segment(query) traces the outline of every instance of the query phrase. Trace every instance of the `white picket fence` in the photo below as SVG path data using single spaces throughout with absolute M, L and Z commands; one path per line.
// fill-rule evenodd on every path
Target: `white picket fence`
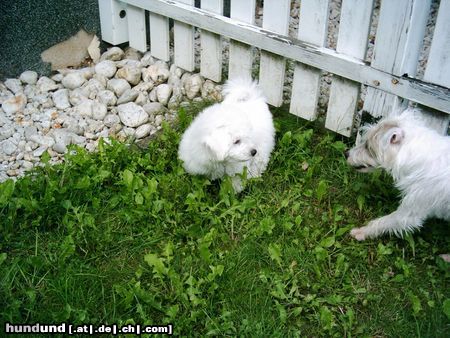
M 296 61 L 290 101 L 290 112 L 308 120 L 316 120 L 320 78 L 324 71 L 334 74 L 331 85 L 325 127 L 346 136 L 351 134 L 362 84 L 368 87 L 363 109 L 375 116 L 384 116 L 412 101 L 433 112 L 429 116 L 435 127 L 443 132 L 447 131 L 450 109 L 450 0 L 441 0 L 434 30 L 433 38 L 423 80 L 415 79 L 419 56 L 430 11 L 431 0 L 381 0 L 381 4 L 371 65 L 364 62 L 367 50 L 369 34 L 375 0 L 341 0 L 339 31 L 336 50 L 325 47 L 329 8 L 329 0 L 301 0 L 300 14 L 297 40 L 288 36 L 291 0 L 263 0 L 263 28 L 255 25 L 256 0 L 230 0 L 230 18 L 223 16 L 224 0 L 201 0 L 201 8 L 194 8 L 194 0 L 99 0 L 102 35 L 102 40 L 115 45 L 128 42 L 130 46 L 143 52 L 148 50 L 146 16 L 148 16 L 150 53 L 156 58 L 171 62 L 188 71 L 195 71 L 194 26 L 201 29 L 200 71 L 203 76 L 214 81 L 222 81 L 223 45 L 220 37 L 230 38 L 228 78 L 251 74 L 254 54 L 250 46 L 256 47 L 261 51 L 258 79 L 271 105 L 280 106 L 283 101 L 283 89 L 285 81 L 286 58 Z M 174 19 L 172 45 L 168 18 Z

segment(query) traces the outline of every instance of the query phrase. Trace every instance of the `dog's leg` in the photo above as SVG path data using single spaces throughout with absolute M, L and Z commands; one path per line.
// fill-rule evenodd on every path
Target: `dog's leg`
M 369 222 L 367 226 L 352 229 L 350 233 L 353 237 L 359 241 L 362 241 L 368 238 L 374 238 L 386 233 L 392 233 L 398 236 L 401 236 L 405 233 L 411 232 L 418 228 L 422 225 L 424 217 L 422 217 L 413 211 L 410 207 L 401 206 L 396 211 L 388 215 L 376 219 Z

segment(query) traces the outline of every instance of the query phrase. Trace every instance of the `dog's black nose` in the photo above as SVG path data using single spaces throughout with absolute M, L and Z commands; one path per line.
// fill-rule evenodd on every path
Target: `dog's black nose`
M 251 156 L 255 156 L 257 154 L 257 150 L 256 149 L 252 149 L 250 153 L 251 153 Z
M 345 158 L 348 159 L 350 153 L 349 150 L 346 150 L 344 153 Z

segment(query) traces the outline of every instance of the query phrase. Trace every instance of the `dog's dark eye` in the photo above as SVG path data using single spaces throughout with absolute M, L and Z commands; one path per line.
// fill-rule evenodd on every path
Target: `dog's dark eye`
M 235 145 L 240 144 L 241 140 L 239 139 L 235 140 L 234 143 Z

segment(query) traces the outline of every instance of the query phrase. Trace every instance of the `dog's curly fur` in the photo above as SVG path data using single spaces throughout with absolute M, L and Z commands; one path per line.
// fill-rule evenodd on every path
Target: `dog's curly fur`
M 239 79 L 225 83 L 223 92 L 224 101 L 207 108 L 198 115 L 184 133 L 179 146 L 178 155 L 181 160 L 186 171 L 191 174 L 198 175 L 205 175 L 212 179 L 217 179 L 227 175 L 232 177 L 233 187 L 239 193 L 242 189 L 241 175 L 247 167 L 247 177 L 259 177 L 267 167 L 274 144 L 275 131 L 271 114 L 266 103 L 263 95 L 257 84 L 249 79 Z
M 414 109 L 409 109 L 398 115 L 383 119 L 377 124 L 368 128 L 362 137 L 360 144 L 346 152 L 347 162 L 361 172 L 369 172 L 377 168 L 382 168 L 393 176 L 396 186 L 401 192 L 403 197 L 400 205 L 396 211 L 390 214 L 371 221 L 366 226 L 352 230 L 350 234 L 358 240 L 375 237 L 387 232 L 400 236 L 407 232 L 411 232 L 422 226 L 425 219 L 433 217 L 450 220 L 450 137 L 439 134 L 426 126 L 420 117 L 420 112 Z

